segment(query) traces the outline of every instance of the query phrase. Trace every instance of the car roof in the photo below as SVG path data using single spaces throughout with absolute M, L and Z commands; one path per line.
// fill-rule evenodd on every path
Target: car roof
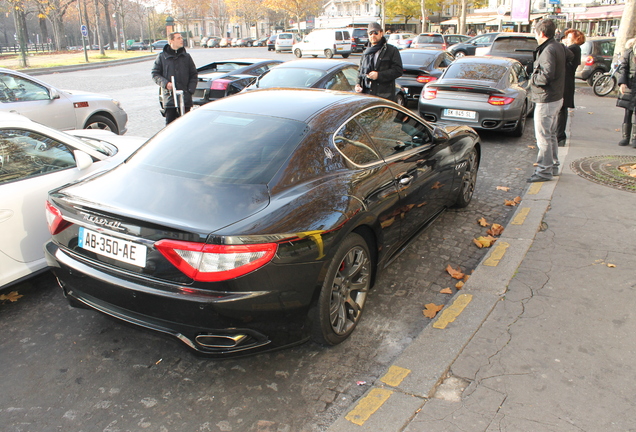
M 495 40 L 505 38 L 528 38 L 535 39 L 535 35 L 530 33 L 519 33 L 503 32 L 505 33 L 501 33 L 495 37 Z
M 346 61 L 341 60 L 327 59 L 300 59 L 298 60 L 292 60 L 288 61 L 276 66 L 276 68 L 301 68 L 316 69 L 328 71 L 337 68 L 341 66 L 355 66 L 354 64 Z
M 495 65 L 509 66 L 513 64 L 518 62 L 517 60 L 505 57 L 491 56 L 466 56 L 454 60 L 453 64 L 470 63 L 485 63 Z

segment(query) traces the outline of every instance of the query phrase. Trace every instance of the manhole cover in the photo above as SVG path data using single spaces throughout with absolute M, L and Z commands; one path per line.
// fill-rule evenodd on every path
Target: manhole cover
M 636 193 L 636 177 L 631 177 L 624 171 L 618 168 L 621 167 L 636 164 L 636 156 L 623 156 L 608 155 L 604 156 L 598 156 L 579 159 L 571 163 L 570 167 L 575 173 L 584 178 L 597 183 L 617 189 Z

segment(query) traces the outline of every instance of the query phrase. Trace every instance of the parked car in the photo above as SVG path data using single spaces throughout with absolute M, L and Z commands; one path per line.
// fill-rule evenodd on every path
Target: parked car
M 327 58 L 333 58 L 334 55 L 340 55 L 344 58 L 348 58 L 352 51 L 352 47 L 351 36 L 348 30 L 342 29 L 320 29 L 313 31 L 307 35 L 300 41 L 294 44 L 293 51 L 296 57 L 300 58 L 304 55 L 311 55 L 316 58 L 319 55 L 323 55 Z
M 274 51 L 275 49 L 275 43 L 278 35 L 276 34 L 274 34 L 269 37 L 267 41 L 267 45 L 268 51 Z
M 409 33 L 394 33 L 387 35 L 387 43 L 395 46 L 399 49 L 409 48 L 415 36 Z
M 151 45 L 155 50 L 162 50 L 168 42 L 167 40 L 158 40 L 160 41 L 153 42 Z
M 476 55 L 476 49 L 479 48 L 489 47 L 496 36 L 501 33 L 496 32 L 494 33 L 488 33 L 481 35 L 473 37 L 463 42 L 460 42 L 447 48 L 448 52 L 456 58 L 460 58 L 464 56 L 471 56 Z
M 415 38 L 409 48 L 430 48 L 446 50 L 446 49 L 455 44 L 460 43 L 469 39 L 469 37 L 464 35 L 454 34 L 428 33 L 422 33 Z
M 395 81 L 401 86 L 405 93 L 406 101 L 418 101 L 423 88 L 425 84 L 437 80 L 446 68 L 452 63 L 454 59 L 451 54 L 443 50 L 433 49 L 417 49 L 411 48 L 400 51 L 404 71 L 402 76 Z
M 266 36 L 255 41 L 254 46 L 263 47 L 267 46 L 267 43 L 270 37 Z
M 250 37 L 245 37 L 247 38 L 240 38 L 236 41 L 236 45 L 234 46 L 241 47 L 252 47 L 255 43 L 255 39 Z
M 135 42 L 128 46 L 128 50 L 147 50 L 149 49 L 149 45 L 143 42 Z
M 16 71 L 0 68 L 0 111 L 13 112 L 24 115 L 34 121 L 59 130 L 81 129 L 92 128 L 105 129 L 121 135 L 125 134 L 128 117 L 118 101 L 108 96 L 104 95 L 71 90 L 60 90 L 33 77 Z
M 209 37 L 204 47 L 207 48 L 214 48 L 219 47 L 219 44 L 221 39 L 220 37 L 212 36 L 213 37 Z
M 198 76 L 198 81 L 196 90 L 193 96 L 193 104 L 198 106 L 239 92 L 248 85 L 256 78 L 282 62 L 281 60 L 267 59 L 230 59 L 228 60 L 217 61 L 197 68 Z
M 232 38 L 224 37 L 226 38 L 221 38 L 221 40 L 219 42 L 219 47 L 231 47 Z
M 483 55 L 490 56 L 494 56 L 511 58 L 519 61 L 525 67 L 531 70 L 534 59 L 534 51 L 537 49 L 538 45 L 534 34 L 524 33 L 510 33 L 504 32 L 495 37 L 488 53 Z
M 468 127 L 432 127 L 407 110 L 384 99 L 357 94 L 309 89 L 252 91 L 206 105 L 172 122 L 123 164 L 105 174 L 50 192 L 47 209 L 52 240 L 45 245 L 46 257 L 71 305 L 88 307 L 124 321 L 171 335 L 193 350 L 209 356 L 236 356 L 274 349 L 311 339 L 325 345 L 335 345 L 347 339 L 359 324 L 374 280 L 412 237 L 448 207 L 465 207 L 470 203 L 476 182 L 481 151 L 478 134 Z
M 46 269 L 42 246 L 50 237 L 43 208 L 49 190 L 78 179 L 96 171 L 108 169 L 126 158 L 144 142 L 146 138 L 122 137 L 103 130 L 81 130 L 62 132 L 32 121 L 18 114 L 0 112 L 0 221 L 0 270 L 0 290 Z
M 295 33 L 278 33 L 275 43 L 275 52 L 289 51 L 291 52 L 293 48 L 293 44 L 301 40 Z
M 581 45 L 581 63 L 575 72 L 575 78 L 587 81 L 591 87 L 595 80 L 605 73 L 610 71 L 615 49 L 616 38 L 612 37 L 595 37 L 593 38 L 588 38 L 585 43 Z
M 527 117 L 534 107 L 530 99 L 529 77 L 524 66 L 519 61 L 509 58 L 468 56 L 456 60 L 446 69 L 439 79 L 426 85 L 419 101 L 419 112 L 421 117 L 431 122 L 443 121 L 466 125 L 478 129 L 505 131 L 516 137 L 523 136 Z
M 314 88 L 338 91 L 347 91 L 354 92 L 358 77 L 358 66 L 344 60 L 324 59 L 302 59 L 285 62 L 272 68 L 257 79 L 242 91 L 246 92 L 259 89 L 278 88 Z M 406 96 L 400 85 L 396 85 L 396 101 L 399 105 L 404 106 Z
M 365 50 L 369 43 L 367 28 L 353 28 L 351 32 L 352 34 L 352 52 L 362 52 Z

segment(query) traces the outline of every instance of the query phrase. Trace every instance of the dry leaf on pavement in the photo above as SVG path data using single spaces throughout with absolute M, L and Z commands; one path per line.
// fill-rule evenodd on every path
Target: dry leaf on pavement
M 502 225 L 494 223 L 486 232 L 486 234 L 490 235 L 491 236 L 499 236 L 503 233 L 504 229 Z
M 496 189 L 497 190 L 499 190 L 506 191 L 506 192 L 510 190 L 510 187 L 501 186 L 497 186 Z
M 483 216 L 478 220 L 478 222 L 482 227 L 486 227 L 490 225 Z
M 449 288 L 445 288 L 441 290 L 440 289 L 440 293 L 445 294 L 451 294 L 453 293 L 451 289 Z
M 488 248 L 492 246 L 496 240 L 496 238 L 489 235 L 488 237 L 481 236 L 475 239 L 473 239 L 473 242 L 480 248 L 484 247 Z
M 530 145 L 526 146 L 530 149 L 536 149 L 536 146 Z
M 505 199 L 504 202 L 505 205 L 508 206 L 516 206 L 517 204 L 517 202 L 513 200 L 509 200 Z
M 616 265 L 614 264 L 609 263 L 608 262 L 607 267 L 613 268 L 616 268 Z
M 445 185 L 443 184 L 438 181 L 430 188 L 433 189 L 439 189 L 443 186 Z
M 19 299 L 23 297 L 23 295 L 19 295 L 17 291 L 13 291 L 7 294 L 0 295 L 0 301 L 4 301 L 17 302 L 18 300 Z
M 465 275 L 461 271 L 459 267 L 458 268 L 457 270 L 453 269 L 450 264 L 449 264 L 446 269 L 446 270 L 449 274 L 449 275 L 455 279 L 459 279 L 459 280 L 463 279 Z
M 463 287 L 465 283 L 463 281 L 459 281 L 455 286 L 456 289 L 461 290 Z
M 443 308 L 443 305 L 436 305 L 432 303 L 430 303 L 425 305 L 425 309 L 423 311 L 424 316 L 431 319 L 435 317 L 438 312 Z

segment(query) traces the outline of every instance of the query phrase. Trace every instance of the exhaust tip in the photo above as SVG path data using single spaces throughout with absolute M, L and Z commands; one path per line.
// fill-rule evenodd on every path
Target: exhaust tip
M 200 345 L 207 348 L 232 348 L 236 347 L 242 343 L 249 336 L 244 334 L 230 335 L 220 335 L 203 334 L 196 336 L 195 341 Z

